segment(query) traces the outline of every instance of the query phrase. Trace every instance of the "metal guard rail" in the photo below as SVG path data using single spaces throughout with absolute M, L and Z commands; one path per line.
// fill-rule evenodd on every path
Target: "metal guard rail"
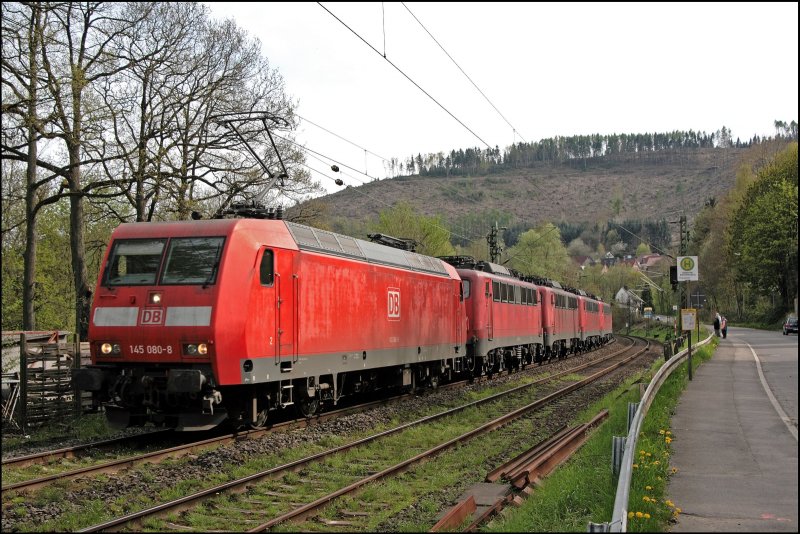
M 626 532 L 627 520 L 627 511 L 634 454 L 637 448 L 637 439 L 645 416 L 659 389 L 675 369 L 688 358 L 688 348 L 675 355 L 662 365 L 649 384 L 640 402 L 631 424 L 625 444 L 612 517 L 609 527 L 611 532 Z M 714 335 L 709 335 L 706 339 L 696 344 L 693 349 L 708 344 Z

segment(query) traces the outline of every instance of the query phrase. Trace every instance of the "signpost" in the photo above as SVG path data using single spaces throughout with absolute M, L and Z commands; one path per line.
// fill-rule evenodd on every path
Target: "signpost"
M 699 281 L 698 260 L 698 256 L 679 256 L 677 259 L 677 276 L 678 282 L 685 281 Z
M 691 382 L 692 379 L 692 362 L 691 341 L 692 337 L 691 334 L 696 324 L 696 308 L 681 309 L 682 325 L 682 329 L 687 332 L 688 346 L 688 377 Z

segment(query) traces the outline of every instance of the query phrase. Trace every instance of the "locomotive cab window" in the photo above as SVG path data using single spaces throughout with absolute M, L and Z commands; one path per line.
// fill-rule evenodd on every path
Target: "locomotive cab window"
M 166 239 L 132 239 L 130 240 L 119 240 L 115 241 L 109 258 L 104 276 L 104 284 L 109 285 L 151 285 L 155 283 L 161 261 Z
M 265 249 L 261 259 L 260 270 L 260 281 L 261 285 L 270 286 L 274 284 L 274 255 L 273 251 L 269 249 Z
M 161 278 L 161 284 L 197 284 L 210 285 L 215 283 L 219 265 L 224 237 L 202 237 L 200 238 L 174 238 L 170 240 L 165 269 Z
M 462 301 L 470 297 L 470 281 L 468 280 L 462 280 L 461 285 L 461 299 Z

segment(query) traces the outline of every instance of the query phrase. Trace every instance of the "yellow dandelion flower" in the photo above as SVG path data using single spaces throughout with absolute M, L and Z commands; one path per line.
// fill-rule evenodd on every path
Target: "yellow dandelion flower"
M 670 431 L 666 431 L 666 435 L 671 435 L 671 432 Z
M 676 513 L 678 513 L 678 514 L 682 512 L 682 509 L 678 507 L 675 508 Z
M 652 463 L 655 465 L 660 465 L 660 461 L 657 460 Z
M 647 454 L 646 452 L 646 456 L 649 457 L 651 456 L 651 453 L 648 452 Z
M 642 450 L 640 450 L 640 455 L 645 455 L 646 453 L 646 451 Z
M 652 487 L 648 485 L 646 486 L 646 490 L 652 490 Z
M 667 438 L 666 436 L 665 441 L 667 444 L 671 443 L 672 439 L 668 437 Z
M 629 513 L 628 511 L 628 518 L 630 519 L 634 517 L 634 512 L 630 511 Z
M 637 511 L 635 514 L 636 517 L 638 518 L 642 518 L 644 514 L 641 512 Z
M 645 502 L 649 502 L 649 500 L 650 500 L 648 496 L 644 496 L 642 500 Z
M 651 517 L 649 513 L 644 513 L 644 518 L 646 519 L 650 519 Z
M 659 476 L 655 478 L 657 478 L 657 480 L 661 480 L 663 479 Z
M 678 468 L 677 467 L 673 467 L 672 469 L 672 473 L 674 474 L 678 472 Z
M 633 469 L 634 468 L 638 468 L 639 467 L 638 464 L 632 464 Z

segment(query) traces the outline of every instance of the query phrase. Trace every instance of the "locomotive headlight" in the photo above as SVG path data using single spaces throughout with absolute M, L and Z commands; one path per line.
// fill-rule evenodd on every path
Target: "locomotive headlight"
M 189 356 L 203 356 L 208 354 L 208 343 L 197 343 L 195 344 L 183 344 L 183 354 Z
M 121 348 L 119 344 L 103 343 L 100 348 L 102 354 L 106 355 L 110 354 L 117 355 L 121 353 Z
M 155 305 L 161 304 L 162 298 L 162 294 L 159 292 L 151 292 L 149 295 L 149 303 Z

